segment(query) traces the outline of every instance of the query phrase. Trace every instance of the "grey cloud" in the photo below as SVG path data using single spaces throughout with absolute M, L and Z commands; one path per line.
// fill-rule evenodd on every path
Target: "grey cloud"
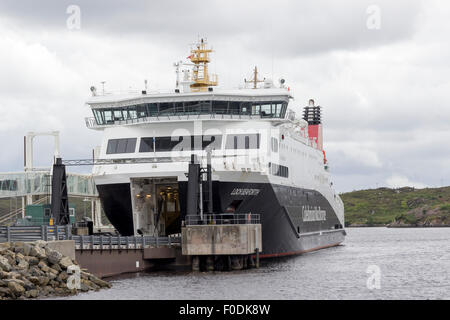
M 260 1 L 256 2 L 228 1 L 106 1 L 16 1 L 7 0 L 0 3 L 0 12 L 16 19 L 22 24 L 33 23 L 36 28 L 64 28 L 67 17 L 66 8 L 73 4 L 80 6 L 81 10 L 83 32 L 100 33 L 113 37 L 135 37 L 141 41 L 176 42 L 194 39 L 197 35 L 206 36 L 217 41 L 235 41 L 243 44 L 244 48 L 253 54 L 269 56 L 273 55 L 291 57 L 308 54 L 315 54 L 332 50 L 354 50 L 387 44 L 409 38 L 414 33 L 416 21 L 421 7 L 421 0 L 408 1 L 404 0 L 396 1 L 378 0 L 377 4 L 381 10 L 381 30 L 367 30 L 366 23 L 368 16 L 366 10 L 374 2 L 367 0 L 358 1 L 347 0 L 337 3 L 329 0 L 307 1 Z
M 340 192 L 357 188 L 381 186 L 396 173 L 412 181 L 432 185 L 450 182 L 448 135 L 449 129 L 448 62 L 445 58 L 450 49 L 439 30 L 449 30 L 444 12 L 434 2 L 424 9 L 422 1 L 377 1 L 382 11 L 381 30 L 371 31 L 366 28 L 366 8 L 373 1 L 290 1 L 264 2 L 130 1 L 16 1 L 2 0 L 0 4 L 0 39 L 5 33 L 15 50 L 4 41 L 0 42 L 0 109 L 13 117 L 0 128 L 0 143 L 11 152 L 0 157 L 0 170 L 20 170 L 22 165 L 22 136 L 29 130 L 61 130 L 62 151 L 65 158 L 82 158 L 90 155 L 91 148 L 100 143 L 101 133 L 85 129 L 83 117 L 92 115 L 83 105 L 90 85 L 106 79 L 108 89 L 119 83 L 122 89 L 132 82 L 141 83 L 147 76 L 152 86 L 156 84 L 165 89 L 174 82 L 172 62 L 187 55 L 189 42 L 196 40 L 197 35 L 206 35 L 216 51 L 211 70 L 217 70 L 221 84 L 229 77 L 228 84 L 237 85 L 255 63 L 268 77 L 272 55 L 275 61 L 275 78 L 285 77 L 296 98 L 292 104 L 299 113 L 310 97 L 314 98 L 323 108 L 325 145 L 335 185 Z M 71 3 L 81 6 L 82 30 L 71 33 L 66 29 L 66 9 Z M 14 30 L 2 29 L 2 18 L 6 19 Z

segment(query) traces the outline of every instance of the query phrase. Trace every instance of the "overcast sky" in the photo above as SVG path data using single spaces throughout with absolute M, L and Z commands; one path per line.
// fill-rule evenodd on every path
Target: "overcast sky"
M 331 167 L 335 188 L 341 192 L 364 188 L 409 186 L 430 187 L 450 184 L 450 18 L 450 3 L 446 1 L 421 1 L 407 0 L 385 1 L 348 0 L 282 1 L 16 1 L 0 0 L 0 108 L 1 112 L 0 139 L 1 146 L 0 171 L 19 171 L 23 169 L 23 136 L 29 131 L 60 130 L 62 155 L 66 159 L 89 158 L 92 148 L 100 143 L 102 133 L 85 128 L 84 117 L 91 116 L 89 108 L 83 103 L 89 98 L 89 87 L 104 81 L 107 90 L 141 89 L 146 78 L 152 89 L 172 89 L 175 83 L 174 62 L 187 57 L 190 45 L 200 36 L 206 37 L 214 49 L 212 71 L 218 74 L 221 87 L 237 87 L 256 64 L 266 78 L 285 78 L 295 97 L 290 106 L 299 112 L 311 97 L 323 107 L 324 144 Z M 42 137 L 36 140 L 36 165 L 48 165 L 51 160 L 51 138 Z M 80 21 L 74 14 L 71 4 L 80 8 Z

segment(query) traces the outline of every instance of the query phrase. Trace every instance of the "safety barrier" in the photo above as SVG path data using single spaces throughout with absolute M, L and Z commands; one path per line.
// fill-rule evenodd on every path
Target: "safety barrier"
M 181 235 L 173 235 L 164 237 L 146 236 L 131 236 L 109 235 L 90 235 L 86 236 L 78 235 L 72 235 L 72 228 L 70 225 L 60 226 L 51 226 L 43 225 L 41 226 L 12 226 L 0 227 L 0 242 L 30 242 L 40 240 L 48 241 L 63 240 L 74 240 L 76 249 L 106 249 L 110 250 L 115 249 L 135 249 L 149 247 L 169 246 L 181 244 Z
M 106 236 L 102 235 L 98 236 L 94 235 L 84 236 L 74 236 L 71 237 L 75 242 L 76 249 L 85 250 L 92 250 L 97 249 L 101 250 L 124 249 L 139 249 L 147 247 L 172 246 L 181 244 L 181 237 L 179 236 L 158 237 L 152 236 Z
M 43 225 L 39 226 L 10 226 L 0 227 L 0 242 L 29 241 L 43 240 L 45 241 L 66 240 L 71 239 L 72 235 L 71 227 L 70 225 L 62 226 L 52 226 Z

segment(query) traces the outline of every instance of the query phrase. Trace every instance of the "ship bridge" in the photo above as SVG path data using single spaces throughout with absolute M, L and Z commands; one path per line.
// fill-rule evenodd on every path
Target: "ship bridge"
M 97 96 L 86 103 L 91 107 L 94 117 L 85 118 L 87 128 L 102 129 L 106 127 L 117 125 L 128 125 L 167 121 L 217 120 L 250 120 L 254 119 L 275 120 L 285 119 L 288 102 L 292 98 L 288 89 L 280 88 L 256 89 L 217 90 L 204 92 L 138 94 Z
M 208 66 L 212 50 L 207 47 L 206 39 L 201 39 L 191 50 L 189 63 L 181 61 L 175 63 L 177 79 L 175 89 L 168 92 L 149 91 L 145 80 L 145 90 L 125 93 L 119 93 L 105 92 L 104 81 L 102 93 L 98 95 L 96 87 L 91 87 L 92 96 L 86 103 L 92 110 L 94 116 L 84 119 L 88 128 L 99 130 L 112 126 L 116 126 L 173 121 L 212 120 L 229 120 L 233 121 L 259 119 L 280 121 L 286 117 L 287 106 L 291 97 L 290 88 L 285 86 L 283 78 L 280 82 L 280 86 L 276 87 L 270 79 L 259 79 L 256 66 L 252 74 L 252 79 L 244 79 L 244 85 L 236 89 L 227 89 L 215 88 L 218 86 L 217 75 L 208 75 Z M 183 79 L 179 80 L 182 73 Z

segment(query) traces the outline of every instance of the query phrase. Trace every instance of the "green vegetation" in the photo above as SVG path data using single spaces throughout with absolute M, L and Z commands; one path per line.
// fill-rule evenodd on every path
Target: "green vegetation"
M 355 225 L 359 224 L 370 225 L 403 224 L 428 225 L 432 224 L 435 225 L 450 224 L 450 187 L 418 189 L 406 187 L 398 189 L 380 188 L 376 189 L 355 191 L 347 193 L 340 194 L 345 206 L 345 217 L 347 225 Z

